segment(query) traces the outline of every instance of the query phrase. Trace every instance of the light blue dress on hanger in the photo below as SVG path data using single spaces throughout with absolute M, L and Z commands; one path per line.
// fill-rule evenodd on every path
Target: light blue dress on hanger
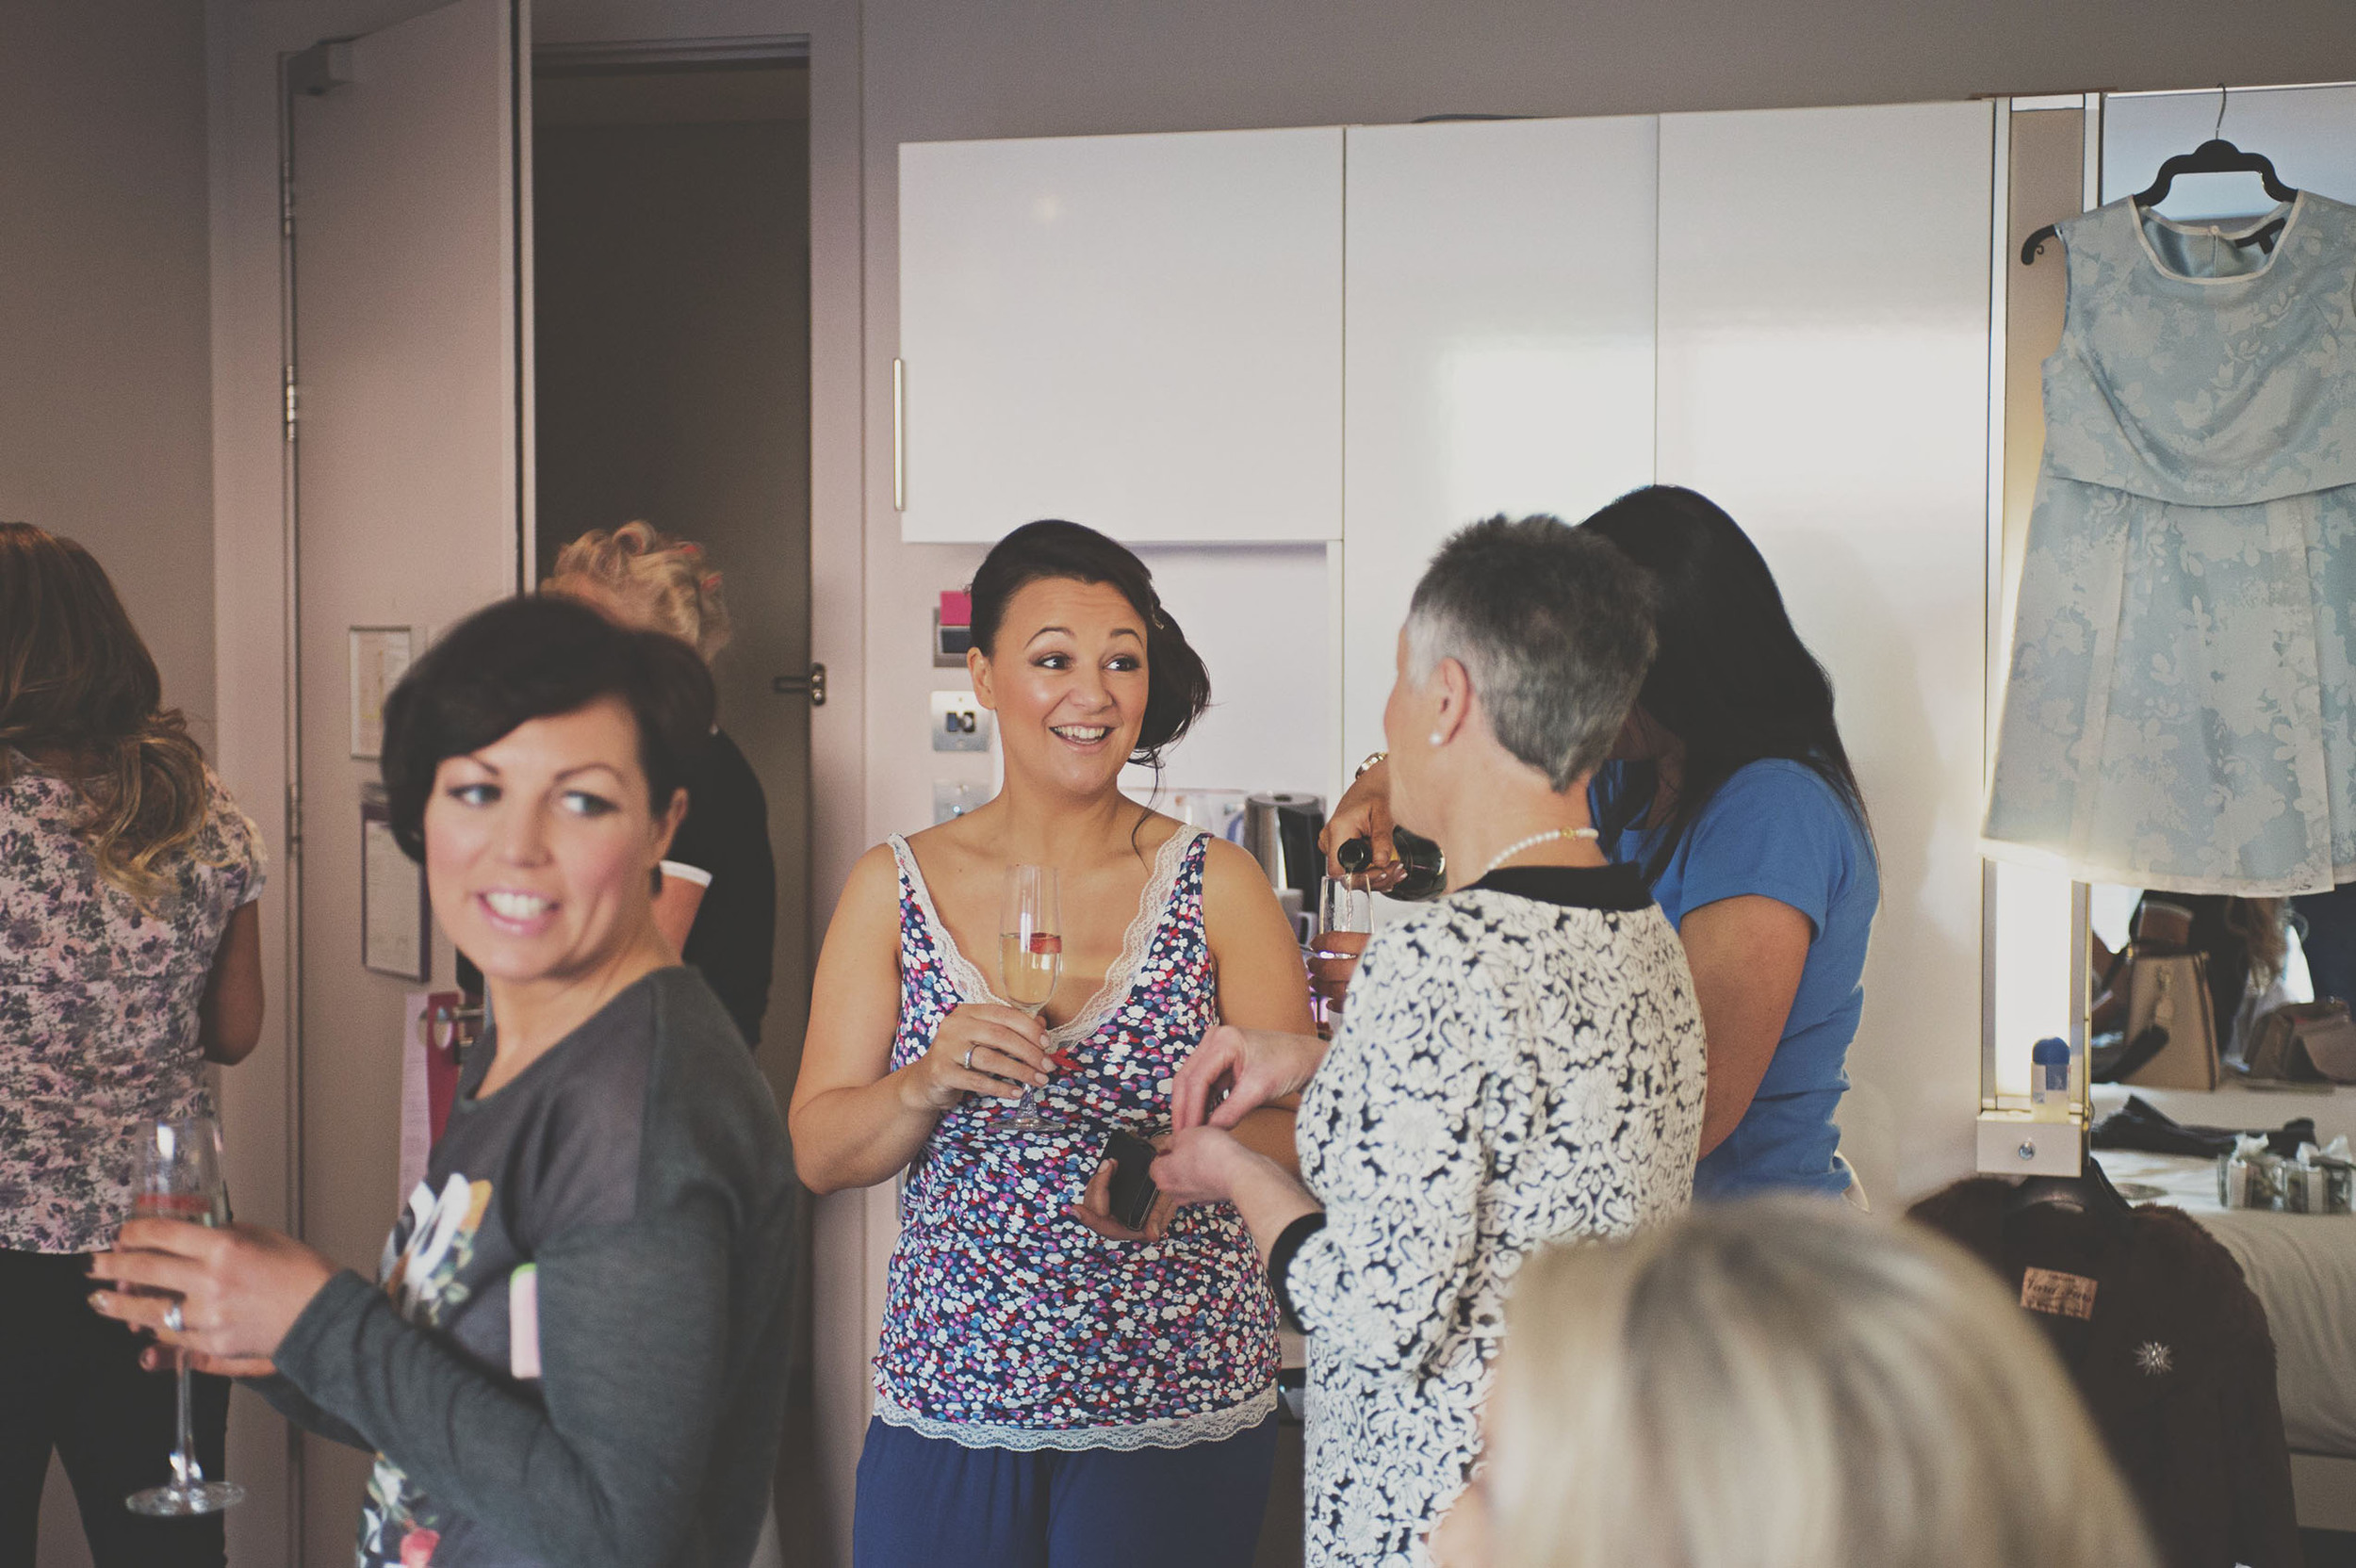
M 2217 226 L 2170 222 L 2121 200 L 2060 224 L 2069 272 L 2062 344 L 2043 368 L 2047 437 L 2022 570 L 2013 650 L 1982 848 L 1990 855 L 2059 866 L 2080 880 L 2256 896 L 2309 891 L 2356 879 L 2356 675 L 2349 658 L 2350 615 L 2356 615 L 2356 208 L 2305 192 L 2266 215 Z M 2279 218 L 2285 224 L 2271 253 L 2231 243 Z

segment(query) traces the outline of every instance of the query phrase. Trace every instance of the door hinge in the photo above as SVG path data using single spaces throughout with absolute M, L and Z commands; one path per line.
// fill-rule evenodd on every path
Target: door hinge
M 290 781 L 286 788 L 286 852 L 289 858 L 300 857 L 303 841 L 303 822 L 300 781 Z
M 826 699 L 826 669 L 823 663 L 812 663 L 805 676 L 781 675 L 773 678 L 772 690 L 776 694 L 806 694 L 813 708 L 825 706 Z
M 286 442 L 292 443 L 297 439 L 298 415 L 298 392 L 294 368 L 290 365 L 284 368 L 284 434 Z

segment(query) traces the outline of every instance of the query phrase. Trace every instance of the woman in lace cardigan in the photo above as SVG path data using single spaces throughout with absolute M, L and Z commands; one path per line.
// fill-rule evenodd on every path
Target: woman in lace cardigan
M 1203 710 L 1209 678 L 1135 555 L 1101 534 L 1067 522 L 1037 522 L 1001 540 L 974 577 L 972 676 L 977 698 L 997 714 L 1006 771 L 1002 792 L 971 814 L 874 849 L 855 868 L 826 940 L 791 1124 L 800 1175 L 819 1194 L 904 1178 L 901 1232 L 890 1266 L 871 1424 L 859 1463 L 852 1551 L 859 1567 L 1241 1568 L 1252 1560 L 1274 1456 L 1275 1308 L 1259 1261 L 1232 1209 L 1159 1210 L 1137 1232 L 1106 1215 L 1106 1135 L 1167 1131 L 1170 1076 L 1216 1022 L 1301 1031 L 1310 1021 L 1299 949 L 1264 874 L 1244 852 L 1129 801 L 1118 788 L 1123 763 L 1154 760 Z M 1027 862 L 1059 870 L 1063 972 L 1041 1019 L 1000 1000 L 997 919 L 1008 867 Z M 1239 1122 L 1237 1134 L 1271 1155 L 1290 1157 L 1291 1112 L 1270 1106 Z M 1030 1086 L 1057 1126 L 1040 1132 L 1009 1125 L 1009 1101 Z
M 1640 571 L 1611 545 L 1542 517 L 1475 524 L 1447 543 L 1417 587 L 1400 641 L 1399 676 L 1385 710 L 1393 809 L 1401 824 L 1439 841 L 1459 879 L 1448 896 L 1381 929 L 1366 948 L 1343 1027 L 1327 1053 L 1315 1038 L 1218 1030 L 1183 1070 L 1173 1094 L 1180 1131 L 1153 1171 L 1166 1195 L 1234 1202 L 1260 1248 L 1280 1306 L 1311 1338 L 1306 1561 L 1314 1568 L 1426 1564 L 1425 1534 L 1470 1477 L 1507 1286 L 1525 1256 L 1548 1240 L 1620 1235 L 1684 1208 L 1690 1197 L 1703 1098 L 1703 1035 L 1683 949 L 1633 868 L 1606 863 L 1587 817 L 1586 783 L 1621 725 L 1652 653 L 1649 589 Z M 1305 1086 L 1296 1133 L 1304 1184 L 1228 1133 L 1251 1108 Z

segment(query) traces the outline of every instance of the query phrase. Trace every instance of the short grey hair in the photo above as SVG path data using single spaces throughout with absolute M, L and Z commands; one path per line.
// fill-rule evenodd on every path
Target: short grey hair
M 1409 678 L 1420 687 L 1448 658 L 1463 665 L 1499 743 L 1562 791 L 1604 761 L 1655 656 L 1655 590 L 1650 575 L 1610 541 L 1545 514 L 1511 520 L 1501 514 L 1462 529 L 1441 547 L 1415 589 L 1406 622 Z

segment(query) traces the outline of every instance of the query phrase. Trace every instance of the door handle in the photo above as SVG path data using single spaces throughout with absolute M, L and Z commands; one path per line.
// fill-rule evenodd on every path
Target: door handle
M 777 694 L 795 695 L 806 694 L 813 708 L 825 706 L 826 699 L 826 669 L 823 663 L 811 663 L 807 675 L 778 675 L 772 679 L 772 691 Z

